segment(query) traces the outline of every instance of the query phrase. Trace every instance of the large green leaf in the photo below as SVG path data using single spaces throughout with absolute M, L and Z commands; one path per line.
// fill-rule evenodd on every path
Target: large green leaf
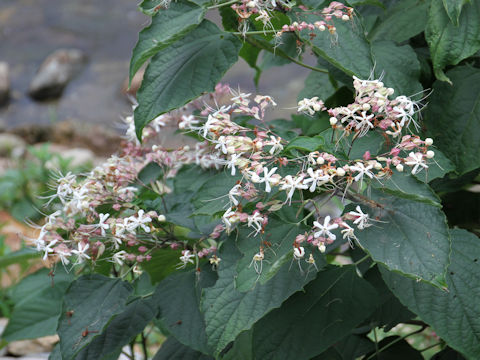
M 98 275 L 86 275 L 73 282 L 65 294 L 61 316 L 58 323 L 58 333 L 60 337 L 60 344 L 62 356 L 64 360 L 69 360 L 74 358 L 85 346 L 89 344 L 105 330 L 108 324 L 114 316 L 120 314 L 125 311 L 127 299 L 131 293 L 133 289 L 130 285 L 118 279 L 113 279 Z
M 361 205 L 362 210 L 370 215 L 370 219 L 379 219 L 366 229 L 356 231 L 360 246 L 370 254 L 374 260 L 386 265 L 389 269 L 417 279 L 432 283 L 437 286 L 445 286 L 444 277 L 449 260 L 450 247 L 449 236 L 445 216 L 439 208 L 422 203 L 392 196 L 380 191 L 371 189 L 373 202 Z
M 349 334 L 351 330 L 372 313 L 377 304 L 377 293 L 371 285 L 356 274 L 355 267 L 351 266 L 335 267 L 319 272 L 317 278 L 305 287 L 305 292 L 299 292 L 290 298 L 278 309 L 272 311 L 255 325 L 253 338 L 255 357 L 261 359 L 295 359 L 299 360 L 308 359 L 322 352 L 343 337 Z
M 414 51 L 410 45 L 397 46 L 392 41 L 378 41 L 372 43 L 372 51 L 374 55 L 375 63 L 375 72 L 377 79 L 382 73 L 384 74 L 383 81 L 387 86 L 394 89 L 396 95 L 405 95 L 409 96 L 418 93 L 423 90 L 422 86 L 419 81 L 420 71 L 420 64 Z
M 249 292 L 239 292 L 235 287 L 236 263 L 241 256 L 240 252 L 236 249 L 233 241 L 226 241 L 221 249 L 219 256 L 222 260 L 218 272 L 219 277 L 214 286 L 204 289 L 201 306 L 205 315 L 206 331 L 209 345 L 213 347 L 217 355 L 230 342 L 234 340 L 242 331 L 250 329 L 252 325 L 272 309 L 280 306 L 282 302 L 294 293 L 302 288 L 306 277 L 293 269 L 290 274 L 287 266 L 282 267 L 278 274 L 264 285 L 259 284 Z M 253 268 L 249 269 L 254 272 Z
M 55 334 L 57 326 L 58 319 L 61 313 L 61 306 L 63 297 L 68 287 L 73 280 L 73 275 L 65 272 L 63 268 L 59 268 L 56 273 L 53 281 L 48 277 L 49 269 L 42 269 L 22 280 L 12 291 L 11 298 L 15 305 L 9 322 L 1 337 L 5 340 L 10 341 L 36 338 Z
M 336 21 L 335 26 L 337 30 L 337 35 L 330 35 L 328 31 L 320 32 L 317 31 L 316 37 L 311 42 L 315 54 L 323 58 L 336 67 L 351 76 L 354 75 L 361 78 L 368 78 L 374 67 L 370 46 L 364 35 L 360 23 L 357 29 L 352 29 L 352 24 L 349 22 Z M 313 23 L 318 20 L 318 16 L 314 14 L 305 14 L 290 12 L 292 20 L 300 22 L 304 21 L 308 23 Z M 310 30 L 304 30 L 299 33 L 302 40 L 308 43 L 310 42 Z
M 137 135 L 141 134 L 144 126 L 150 121 L 159 115 L 182 106 L 203 93 L 213 91 L 215 86 L 225 73 L 237 60 L 242 43 L 236 36 L 222 31 L 212 22 L 204 20 L 199 26 L 182 38 L 155 55 L 151 60 L 146 70 L 142 84 L 137 94 L 139 105 L 135 111 L 135 122 Z
M 459 18 L 459 25 L 455 26 L 450 20 L 444 7 L 442 0 L 432 0 L 428 18 L 427 27 L 425 31 L 425 36 L 429 46 L 435 74 L 438 79 L 442 81 L 451 81 L 448 76 L 444 74 L 443 69 L 448 65 L 456 65 L 462 60 L 472 55 L 480 49 L 480 2 L 473 1 L 465 5 L 463 10 Z
M 300 100 L 307 98 L 317 97 L 322 100 L 325 101 L 334 94 L 337 89 L 335 88 L 330 80 L 329 75 L 321 72 L 315 71 L 311 71 L 307 77 L 305 81 L 305 87 L 300 92 L 297 99 Z
M 446 11 L 451 21 L 455 26 L 459 26 L 459 20 L 462 9 L 462 7 L 470 1 L 471 0 L 443 0 L 443 4 Z
M 410 174 L 401 173 L 394 171 L 391 177 L 373 182 L 372 185 L 377 188 L 381 188 L 385 192 L 395 196 L 425 203 L 434 206 L 441 207 L 440 200 L 428 185 L 422 182 Z
M 219 173 L 212 177 L 205 183 L 201 186 L 192 200 L 193 205 L 197 209 L 194 214 L 199 215 L 212 215 L 218 212 L 225 211 L 228 207 L 229 200 L 228 193 L 235 185 L 237 181 L 241 179 L 241 175 L 234 176 L 233 177 L 229 171 Z
M 213 360 L 214 358 L 203 354 L 180 343 L 171 335 L 161 346 L 157 353 L 155 355 L 152 360 Z
M 128 304 L 124 311 L 115 317 L 107 326 L 105 330 L 85 347 L 75 357 L 76 360 L 105 359 L 115 356 L 117 358 L 123 347 L 136 337 L 157 314 L 157 308 L 152 298 L 143 299 L 139 298 Z
M 424 31 L 427 18 L 427 11 L 430 4 L 430 0 L 404 0 L 396 2 L 387 10 L 379 23 L 372 29 L 368 35 L 369 39 L 373 41 L 380 40 L 392 40 L 399 43 L 405 41 L 414 36 L 419 34 Z
M 428 135 L 435 139 L 435 144 L 455 165 L 458 172 L 463 174 L 480 167 L 480 108 L 479 104 L 480 98 L 480 69 L 465 66 L 459 66 L 446 73 L 452 82 L 454 86 L 438 81 L 434 82 L 433 91 L 427 111 L 425 120 Z
M 159 12 L 153 16 L 151 24 L 140 32 L 138 41 L 135 47 L 131 58 L 129 75 L 131 80 L 135 74 L 146 61 L 155 54 L 182 37 L 197 26 L 202 20 L 205 14 L 206 9 L 202 8 L 195 4 L 186 1 L 182 2 L 172 2 L 168 9 Z
M 179 262 L 179 258 L 181 255 L 181 250 L 176 251 L 169 248 L 165 249 L 159 249 L 155 251 L 151 254 L 152 257 L 150 261 L 144 262 L 141 267 L 149 274 L 152 282 L 157 283 L 161 281 L 165 278 L 170 274 L 176 271 L 176 266 Z
M 24 248 L 17 251 L 12 252 L 0 257 L 0 268 L 4 268 L 12 264 L 24 264 L 29 262 L 27 261 L 35 258 L 40 259 L 40 253 L 32 248 Z
M 183 344 L 197 351 L 207 354 L 211 353 L 211 349 L 207 345 L 207 337 L 205 331 L 205 323 L 199 308 L 200 298 L 202 287 L 213 285 L 215 279 L 211 271 L 201 271 L 200 276 L 202 281 L 200 283 L 194 270 L 187 272 L 182 272 L 174 274 L 168 277 L 159 284 L 158 289 L 159 296 L 155 304 L 160 308 L 160 314 L 162 323 L 175 338 Z
M 375 287 L 379 295 L 379 304 L 380 304 L 369 319 L 369 325 L 372 327 L 383 327 L 385 332 L 388 331 L 399 323 L 407 321 L 416 317 L 416 315 L 407 309 L 394 295 L 389 289 L 382 278 L 377 266 L 376 266 L 368 270 L 364 277 L 369 283 Z
M 317 268 L 303 260 L 298 265 L 293 259 L 292 245 L 297 235 L 301 233 L 305 233 L 308 229 L 297 224 L 286 223 L 284 219 L 279 219 L 273 216 L 270 216 L 268 225 L 265 227 L 263 237 L 270 244 L 264 247 L 266 261 L 262 265 L 262 270 L 261 274 L 257 274 L 251 265 L 253 257 L 259 250 L 259 245 L 258 241 L 253 241 L 249 235 L 253 229 L 244 227 L 240 228 L 235 236 L 238 249 L 245 255 L 238 261 L 237 268 L 237 275 L 235 279 L 235 286 L 238 291 L 248 291 L 252 289 L 258 284 L 264 284 L 274 277 L 283 267 L 287 267 L 291 270 L 285 275 L 292 281 L 299 279 L 299 273 L 305 271 L 308 273 L 304 278 L 303 282 L 305 283 L 313 279 L 318 269 L 322 268 L 326 263 L 324 258 L 319 251 L 312 251 L 306 250 L 305 260 L 313 253 Z M 300 219 L 296 220 L 300 221 L 304 214 L 300 214 Z
M 389 287 L 405 306 L 420 316 L 422 320 L 431 325 L 435 332 L 453 348 L 461 352 L 471 359 L 480 359 L 480 301 L 480 288 L 479 284 L 480 272 L 480 239 L 471 233 L 464 230 L 451 230 L 452 242 L 452 248 L 451 261 L 446 278 L 448 290 L 441 290 L 424 283 L 414 281 L 381 268 L 382 275 Z

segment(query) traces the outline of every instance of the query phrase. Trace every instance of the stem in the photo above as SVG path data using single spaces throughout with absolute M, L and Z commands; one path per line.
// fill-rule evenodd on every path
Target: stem
M 122 349 L 121 353 L 130 359 L 132 359 L 132 356 L 124 351 Z
M 379 351 L 378 343 L 378 339 L 377 335 L 376 328 L 373 329 L 374 334 L 375 344 L 375 353 L 374 355 L 378 357 Z
M 246 36 L 247 35 L 260 35 L 270 33 L 276 33 L 282 31 L 282 30 L 271 29 L 269 30 L 260 30 L 256 31 L 238 32 L 230 32 L 231 34 L 238 35 Z
M 231 5 L 236 3 L 239 1 L 237 0 L 231 0 L 223 3 L 220 3 L 206 8 L 209 10 L 219 8 L 225 6 Z
M 141 337 L 143 353 L 144 360 L 147 360 L 148 358 L 147 342 L 146 337 L 143 331 L 142 330 Z
M 135 360 L 135 356 L 134 349 L 135 339 L 133 339 L 131 343 L 130 341 L 129 348 L 130 346 L 131 355 L 130 359 Z
M 430 349 L 435 347 L 438 346 L 442 345 L 442 342 L 441 342 L 434 344 L 427 347 L 421 350 L 419 350 L 419 352 L 423 352 Z
M 281 57 L 285 58 L 295 63 L 296 64 L 309 69 L 313 71 L 315 71 L 328 74 L 328 70 L 311 66 L 300 61 L 296 59 L 281 51 L 276 51 L 270 47 L 261 44 L 257 41 L 251 37 L 245 37 L 245 40 L 252 45 L 258 48 L 263 49 Z
M 420 329 L 408 334 L 398 338 L 394 340 L 378 350 L 376 348 L 376 352 L 364 360 L 369 360 L 374 358 L 376 356 L 381 352 L 384 351 L 398 342 L 405 339 L 406 338 L 419 333 L 423 331 L 428 326 L 422 326 Z M 377 339 L 376 336 L 376 330 L 374 327 L 374 332 L 375 340 Z M 377 340 L 376 342 L 376 347 L 377 345 Z
M 365 255 L 364 257 L 352 264 L 354 265 L 358 265 L 369 258 L 370 257 L 369 255 Z M 375 334 L 375 329 L 374 332 Z

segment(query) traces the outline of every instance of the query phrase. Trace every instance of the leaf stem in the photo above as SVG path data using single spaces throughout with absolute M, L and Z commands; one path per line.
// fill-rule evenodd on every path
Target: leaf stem
M 148 359 L 148 355 L 147 344 L 146 337 L 143 331 L 141 333 L 141 338 L 143 354 L 144 356 L 142 357 L 146 360 Z
M 258 48 L 263 49 L 281 57 L 285 58 L 296 64 L 314 71 L 328 74 L 328 70 L 311 66 L 300 61 L 290 56 L 282 51 L 276 51 L 272 48 L 264 45 L 260 43 L 251 37 L 245 37 L 245 40 L 252 45 Z
M 358 265 L 369 258 L 370 256 L 368 255 L 366 255 L 359 260 L 353 263 L 353 265 L 356 265 L 354 266 Z
M 435 347 L 438 346 L 442 345 L 442 342 L 437 342 L 439 343 L 436 343 L 425 348 L 421 350 L 419 350 L 419 352 L 423 352 Z
M 238 0 L 232 0 L 222 3 L 218 3 L 218 4 L 207 7 L 208 10 L 214 9 L 230 5 L 234 4 L 238 2 Z
M 406 338 L 419 333 L 423 331 L 428 326 L 422 326 L 421 328 L 411 333 L 407 334 L 392 341 L 378 350 L 376 350 L 374 354 L 371 355 L 367 358 L 364 360 L 368 360 L 372 359 L 379 354 L 379 353 L 384 351 L 398 342 L 405 339 Z M 376 336 L 376 330 L 374 327 L 374 332 L 375 340 L 377 340 Z M 377 341 L 376 342 L 376 347 L 377 345 Z

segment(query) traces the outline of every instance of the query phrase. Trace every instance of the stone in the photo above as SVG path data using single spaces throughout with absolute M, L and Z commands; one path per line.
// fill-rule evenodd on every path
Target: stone
M 10 342 L 7 346 L 7 353 L 11 355 L 18 356 L 25 356 L 31 354 L 47 353 L 51 351 L 56 343 L 59 341 L 58 335 L 53 335 L 51 336 L 47 336 L 36 339 L 30 340 L 22 340 Z
M 87 61 L 87 56 L 83 51 L 76 49 L 59 49 L 47 57 L 41 65 L 37 73 L 30 84 L 29 91 L 30 96 L 37 100 L 41 100 L 54 99 L 60 97 L 68 83 L 82 70 Z
M 10 96 L 10 90 L 9 69 L 8 64 L 5 62 L 0 62 L 0 106 L 7 104 Z
M 26 147 L 25 141 L 20 137 L 14 134 L 6 133 L 0 133 L 0 156 L 8 157 L 15 153 L 23 153 Z
M 69 160 L 68 167 L 73 168 L 84 166 L 92 166 L 95 162 L 96 158 L 94 153 L 90 149 L 82 148 L 67 148 L 67 147 L 55 144 L 50 144 L 49 149 L 51 153 L 55 153 L 61 156 L 62 159 Z M 56 157 L 48 161 L 45 165 L 48 169 L 55 170 L 60 169 L 59 159 Z

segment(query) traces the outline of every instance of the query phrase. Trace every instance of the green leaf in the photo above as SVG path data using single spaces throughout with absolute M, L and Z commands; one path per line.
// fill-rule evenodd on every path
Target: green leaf
M 295 138 L 285 147 L 284 151 L 289 151 L 294 149 L 307 152 L 312 152 L 317 150 L 321 148 L 325 143 L 325 139 L 321 136 L 318 135 L 313 137 L 299 136 Z
M 451 21 L 455 26 L 459 26 L 459 20 L 462 9 L 463 6 L 469 2 L 469 0 L 443 0 L 443 4 L 446 11 Z
M 236 339 L 232 347 L 222 359 L 223 360 L 235 360 L 239 359 L 246 360 L 253 360 L 254 356 L 252 350 L 252 339 L 253 331 L 246 331 L 241 333 Z
M 442 0 L 432 0 L 429 12 L 427 27 L 425 31 L 425 37 L 429 46 L 435 75 L 441 81 L 451 82 L 448 76 L 444 74 L 443 69 L 448 65 L 455 65 L 472 55 L 480 49 L 480 24 L 478 19 L 480 18 L 480 2 L 473 1 L 465 6 L 459 18 L 459 26 L 455 26 L 450 20 L 444 7 Z
M 17 251 L 12 252 L 0 257 L 0 268 L 4 268 L 12 264 L 23 263 L 27 262 L 31 259 L 40 259 L 40 253 L 32 248 L 24 248 Z
M 235 236 L 238 249 L 245 255 L 238 261 L 237 268 L 237 274 L 235 280 L 235 286 L 237 290 L 242 292 L 251 290 L 258 284 L 264 284 L 271 280 L 280 271 L 285 272 L 283 268 L 287 267 L 291 270 L 285 275 L 288 279 L 283 280 L 293 281 L 300 278 L 298 274 L 306 270 L 307 273 L 299 283 L 306 283 L 313 279 L 317 270 L 311 265 L 302 260 L 300 264 L 294 263 L 292 248 L 296 236 L 307 231 L 306 227 L 290 223 L 286 223 L 285 219 L 281 219 L 271 216 L 268 224 L 264 230 L 263 238 L 267 240 L 270 244 L 264 247 L 266 261 L 262 265 L 262 270 L 261 274 L 257 274 L 251 265 L 253 256 L 259 251 L 259 246 L 258 242 L 252 242 L 250 235 L 253 229 L 244 227 L 238 228 L 237 233 Z M 318 252 L 312 252 L 318 269 L 320 269 L 326 265 L 324 257 Z M 307 260 L 310 254 L 308 250 L 304 258 Z M 304 213 L 300 213 L 300 218 L 293 221 L 300 221 Z M 301 266 L 302 271 L 298 270 Z
M 325 102 L 329 98 L 335 93 L 337 89 L 333 85 L 328 74 L 323 73 L 316 71 L 311 71 L 307 77 L 305 81 L 305 86 L 300 92 L 296 100 L 301 100 L 307 98 L 317 97 Z
M 423 182 L 429 182 L 435 180 L 435 179 L 444 177 L 446 174 L 450 173 L 455 170 L 455 166 L 452 161 L 445 156 L 443 152 L 442 152 L 437 149 L 435 149 L 434 163 L 429 165 L 428 171 L 417 173 L 419 174 L 414 175 L 417 179 Z
M 335 267 L 319 272 L 317 278 L 305 287 L 305 292 L 299 292 L 284 302 L 280 308 L 272 311 L 259 321 L 254 328 L 254 351 L 256 358 L 281 360 L 282 359 L 308 359 L 322 352 L 343 337 L 349 334 L 352 329 L 359 324 L 371 314 L 377 305 L 376 299 L 377 293 L 371 285 L 357 275 L 354 266 L 346 266 L 344 267 Z
M 251 328 L 255 322 L 261 318 L 272 309 L 280 306 L 282 302 L 294 293 L 302 288 L 305 275 L 292 271 L 296 276 L 289 275 L 288 267 L 283 266 L 279 273 L 264 285 L 257 284 L 255 288 L 247 292 L 239 292 L 235 287 L 236 263 L 241 256 L 240 252 L 236 249 L 233 241 L 228 241 L 223 244 L 218 256 L 222 259 L 218 271 L 218 279 L 214 286 L 204 289 L 201 304 L 201 308 L 205 315 L 206 331 L 209 345 L 213 347 L 216 355 L 221 351 L 243 331 Z M 253 266 L 250 270 L 254 272 Z
M 213 360 L 214 358 L 203 354 L 188 347 L 180 343 L 171 335 L 161 346 L 157 353 L 155 355 L 152 360 Z
M 465 358 L 461 354 L 454 350 L 449 347 L 448 347 L 443 350 L 435 354 L 431 359 L 432 360 L 465 360 Z
M 423 183 L 413 176 L 409 174 L 405 174 L 394 171 L 392 175 L 388 179 L 384 179 L 372 182 L 372 185 L 376 188 L 383 189 L 384 192 L 395 196 L 425 203 L 437 207 L 441 207 L 440 199 L 438 197 L 427 184 Z
M 452 243 L 451 263 L 446 276 L 446 282 L 448 290 L 441 290 L 424 283 L 420 283 L 381 269 L 382 275 L 389 287 L 400 300 L 405 305 L 433 328 L 437 335 L 443 339 L 453 348 L 464 354 L 469 358 L 476 359 L 480 358 L 480 304 L 477 300 L 480 296 L 480 289 L 477 282 L 480 277 L 480 240 L 475 235 L 464 230 L 457 229 L 451 231 Z
M 352 160 L 361 160 L 367 149 L 371 153 L 372 158 L 379 155 L 385 141 L 385 139 L 380 132 L 370 131 L 365 136 L 355 139 L 355 141 L 350 141 L 351 147 L 350 151 L 346 150 L 349 154 L 348 158 Z
M 425 121 L 427 128 L 427 134 L 433 138 L 437 147 L 454 163 L 459 174 L 463 174 L 480 167 L 480 122 L 480 108 L 479 104 L 480 98 L 480 69 L 464 66 L 459 66 L 446 73 L 451 80 L 454 86 L 436 80 L 433 86 L 433 92 L 426 114 Z
M 105 359 L 113 356 L 116 360 L 121 352 L 123 346 L 130 343 L 147 325 L 157 314 L 157 309 L 152 298 L 146 299 L 142 299 L 138 298 L 129 303 L 123 312 L 117 315 L 107 326 L 105 330 L 85 347 L 75 356 L 75 360 Z
M 420 279 L 440 287 L 445 285 L 444 277 L 449 260 L 450 247 L 449 236 L 445 216 L 439 208 L 422 203 L 392 196 L 380 191 L 372 189 L 371 194 L 372 202 L 360 205 L 363 212 L 369 213 L 370 219 L 380 219 L 366 229 L 356 231 L 360 246 L 370 254 L 374 260 L 383 264 L 392 270 L 413 278 Z
M 311 42 L 314 53 L 327 61 L 350 76 L 354 75 L 360 78 L 368 78 L 374 66 L 370 46 L 364 35 L 360 23 L 358 29 L 352 31 L 352 26 L 350 22 L 336 21 L 335 25 L 338 36 L 337 41 L 337 35 L 331 36 L 328 31 L 320 32 L 317 31 L 316 37 L 310 41 L 310 30 L 304 30 L 300 32 L 300 36 L 301 40 L 307 43 Z M 313 23 L 318 20 L 318 16 L 314 14 L 303 14 L 299 15 L 292 11 L 289 15 L 294 21 L 301 22 Z
M 388 87 L 392 87 L 395 91 L 395 95 L 405 95 L 409 96 L 421 92 L 423 88 L 419 81 L 420 73 L 420 63 L 414 51 L 410 45 L 398 46 L 390 41 L 378 41 L 372 43 L 372 51 L 374 55 L 375 63 L 375 72 L 377 79 L 384 73 L 383 81 Z
M 140 32 L 138 41 L 135 47 L 131 58 L 129 75 L 131 80 L 135 74 L 148 59 L 160 51 L 181 38 L 197 26 L 203 20 L 206 10 L 192 3 L 184 1 L 185 2 L 172 2 L 167 10 L 160 11 L 153 16 L 151 24 Z
M 160 249 L 155 251 L 151 254 L 152 260 L 142 263 L 142 267 L 150 276 L 152 283 L 156 284 L 161 281 L 165 278 L 170 274 L 176 271 L 176 266 L 179 262 L 179 258 L 181 254 L 180 250 L 176 251 L 171 249 Z
M 329 118 L 327 114 L 323 114 L 317 117 L 311 117 L 307 115 L 301 114 L 292 114 L 292 119 L 295 124 L 295 126 L 301 129 L 301 134 L 305 136 L 312 136 L 317 135 L 323 131 L 331 127 L 329 123 Z
M 419 34 L 424 31 L 427 20 L 427 16 L 430 0 L 403 0 L 397 2 L 387 10 L 381 20 L 370 32 L 368 36 L 371 41 L 382 40 L 391 40 L 398 43 L 403 42 Z
M 160 309 L 161 321 L 168 330 L 178 341 L 192 349 L 207 354 L 211 353 L 211 349 L 207 345 L 207 337 L 205 331 L 205 323 L 199 308 L 200 296 L 202 288 L 201 284 L 197 283 L 196 275 L 194 270 L 187 272 L 183 272 L 174 274 L 168 277 L 160 283 L 157 290 L 159 294 L 156 304 Z M 212 285 L 211 280 L 215 281 L 213 276 L 207 271 L 202 271 L 200 277 L 208 277 L 205 286 Z
M 227 172 L 221 172 L 210 178 L 208 182 L 201 186 L 192 200 L 193 205 L 198 210 L 195 210 L 194 215 L 213 215 L 218 212 L 225 211 L 228 207 L 229 200 L 228 195 L 229 191 L 234 187 L 237 181 L 241 179 L 241 175 L 232 176 L 229 169 Z
M 389 289 L 382 278 L 377 266 L 376 266 L 368 270 L 364 277 L 376 290 L 379 295 L 379 307 L 374 312 L 370 318 L 369 323 L 371 327 L 383 327 L 384 332 L 390 331 L 393 327 L 402 322 L 410 320 L 416 317 L 416 315 L 407 309 L 394 295 Z
M 60 266 L 55 275 L 54 282 L 48 277 L 49 269 L 42 269 L 22 280 L 13 290 L 11 296 L 11 300 L 15 305 L 9 322 L 1 337 L 5 340 L 11 341 L 36 338 L 55 334 L 59 317 L 61 313 L 61 306 L 63 297 L 68 287 L 73 280 L 73 274 L 66 273 Z
M 122 313 L 127 306 L 126 302 L 133 289 L 130 285 L 118 279 L 112 279 L 99 275 L 85 275 L 72 283 L 65 295 L 63 304 L 62 313 L 60 317 L 57 330 L 60 337 L 60 344 L 62 356 L 64 360 L 72 360 L 85 346 L 89 344 L 104 331 L 114 316 Z
M 135 111 L 135 121 L 137 136 L 141 135 L 144 126 L 153 119 L 159 115 L 182 106 L 205 92 L 213 91 L 215 86 L 225 73 L 237 60 L 242 43 L 236 36 L 222 31 L 212 22 L 204 20 L 200 25 L 184 37 L 156 54 L 151 60 L 146 70 L 142 84 L 137 94 L 139 105 Z

